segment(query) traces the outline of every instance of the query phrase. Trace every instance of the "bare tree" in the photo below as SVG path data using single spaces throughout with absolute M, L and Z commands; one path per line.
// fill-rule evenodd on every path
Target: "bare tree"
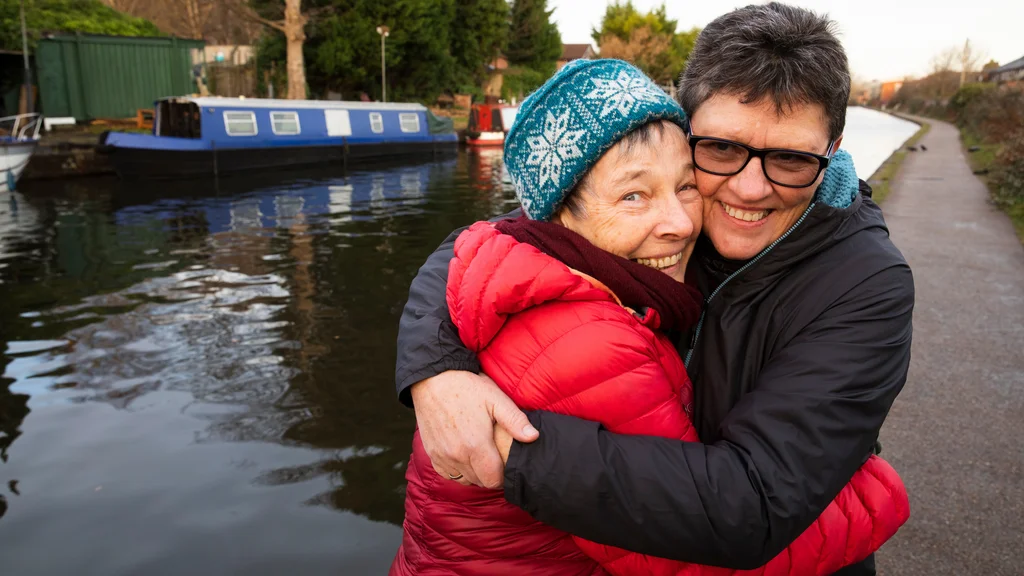
M 253 21 L 250 8 L 241 2 L 218 0 L 102 0 L 105 4 L 117 10 L 131 15 L 149 20 L 163 32 L 170 35 L 200 39 L 219 44 L 252 44 L 263 27 Z M 239 10 L 233 9 L 232 3 L 239 4 Z M 240 12 L 246 12 L 243 18 L 239 18 Z
M 204 38 L 204 33 L 206 29 L 208 20 L 215 6 L 214 2 L 210 0 L 176 0 L 181 6 L 180 17 L 184 22 L 189 37 L 199 39 Z
M 288 99 L 305 99 L 307 95 L 303 48 L 306 37 L 304 28 L 309 18 L 301 13 L 301 0 L 286 0 L 284 24 L 281 29 L 285 34 L 287 46 Z
M 971 46 L 969 38 L 964 44 L 958 55 L 958 60 L 960 64 L 961 75 L 960 78 L 960 85 L 964 85 L 968 73 L 979 70 L 979 64 L 986 58 L 984 53 Z
M 931 61 L 931 73 L 933 74 L 950 71 L 954 70 L 954 64 L 958 58 L 958 53 L 956 47 L 950 47 L 935 55 Z
M 104 4 L 118 11 L 134 15 L 142 8 L 146 7 L 153 2 L 150 0 L 103 0 Z
M 240 0 L 233 0 L 232 7 L 238 14 L 283 33 L 286 39 L 286 54 L 288 85 L 287 99 L 305 99 L 307 95 L 303 49 L 303 45 L 306 38 L 304 28 L 308 20 L 308 15 L 304 15 L 301 11 L 301 0 L 285 0 L 283 20 L 269 20 L 260 16 L 253 11 Z
M 210 40 L 212 35 L 217 40 L 228 43 L 251 42 L 255 35 L 245 26 L 238 26 L 238 17 L 281 32 L 285 35 L 287 46 L 288 99 L 306 99 L 306 85 L 303 46 L 306 36 L 304 31 L 309 15 L 301 12 L 301 0 L 283 0 L 283 18 L 279 20 L 269 20 L 258 15 L 248 4 L 247 0 L 103 0 L 108 6 L 131 15 L 148 19 L 163 31 L 173 35 Z

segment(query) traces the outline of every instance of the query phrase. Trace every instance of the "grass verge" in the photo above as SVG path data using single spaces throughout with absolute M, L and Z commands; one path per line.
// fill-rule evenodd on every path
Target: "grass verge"
M 880 204 L 885 200 L 891 191 L 891 183 L 896 177 L 908 152 L 907 147 L 916 145 L 921 138 L 930 130 L 931 126 L 928 122 L 911 120 L 920 125 L 918 131 L 902 144 L 876 171 L 868 180 L 873 190 L 872 198 L 876 204 Z
M 1019 239 L 1024 244 L 1024 202 L 998 201 L 1000 194 L 997 183 L 992 174 L 1001 145 L 986 143 L 980 138 L 966 130 L 960 130 L 961 141 L 969 164 L 972 170 L 985 184 L 995 204 L 1009 216 Z M 976 148 L 974 152 L 970 152 L 970 148 Z

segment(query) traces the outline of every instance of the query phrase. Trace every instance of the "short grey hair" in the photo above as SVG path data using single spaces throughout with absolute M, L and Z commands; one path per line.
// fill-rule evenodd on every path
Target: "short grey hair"
M 691 117 L 703 103 L 717 94 L 728 93 L 739 95 L 744 103 L 754 103 L 770 97 L 780 116 L 797 104 L 820 104 L 824 109 L 831 141 L 843 134 L 851 83 L 847 57 L 837 36 L 835 23 L 827 17 L 802 8 L 773 2 L 763 5 L 752 5 L 734 10 L 712 21 L 699 35 L 680 80 L 679 103 Z

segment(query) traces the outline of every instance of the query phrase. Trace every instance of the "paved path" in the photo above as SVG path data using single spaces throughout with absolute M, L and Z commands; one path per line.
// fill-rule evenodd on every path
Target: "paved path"
M 884 210 L 893 239 L 913 268 L 916 290 L 912 358 L 908 383 L 895 404 L 882 431 L 883 456 L 895 466 L 908 486 L 912 509 L 910 522 L 878 553 L 879 575 L 949 575 L 1024 576 L 1024 252 L 1007 217 L 987 203 L 987 189 L 969 170 L 954 126 L 931 120 L 932 128 L 922 141 L 928 150 L 909 154 Z

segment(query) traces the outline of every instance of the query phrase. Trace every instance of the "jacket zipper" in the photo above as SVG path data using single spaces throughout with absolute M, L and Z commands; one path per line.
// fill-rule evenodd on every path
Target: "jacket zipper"
M 761 259 L 776 246 L 789 236 L 793 231 L 799 227 L 813 208 L 816 203 L 811 203 L 794 225 L 781 236 L 764 249 L 764 250 L 728 277 L 705 299 L 703 309 L 693 336 L 684 363 L 684 367 L 689 368 L 690 361 L 703 325 L 707 308 L 712 300 L 723 288 L 727 284 Z

